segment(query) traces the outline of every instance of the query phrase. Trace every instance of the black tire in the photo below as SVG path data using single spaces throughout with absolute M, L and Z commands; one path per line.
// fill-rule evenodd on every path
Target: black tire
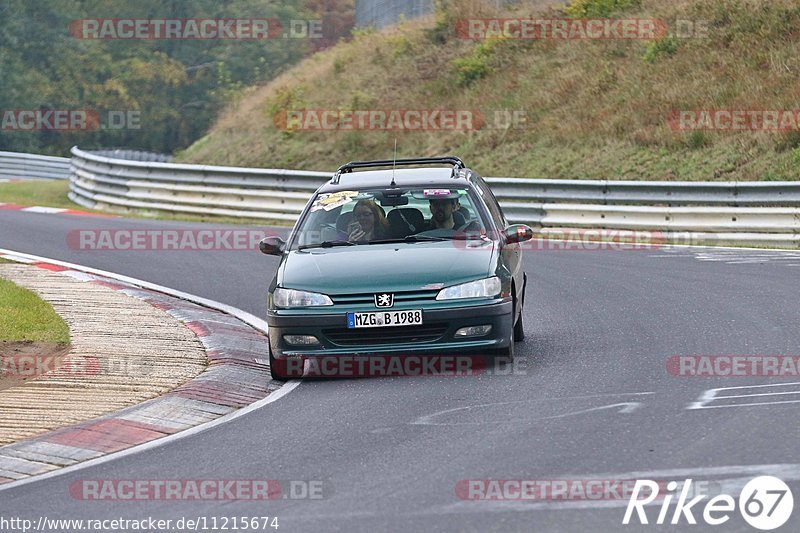
M 494 350 L 493 355 L 495 359 L 500 358 L 506 358 L 509 362 L 513 360 L 515 351 L 514 348 L 515 341 L 514 334 L 513 330 L 507 347 Z M 511 320 L 513 321 L 513 312 Z
M 513 329 L 513 336 L 514 342 L 519 342 L 524 340 L 525 336 L 524 329 L 523 315 L 523 311 L 521 308 L 519 316 Z
M 280 366 L 284 368 L 286 367 L 285 362 L 279 365 L 276 359 L 274 358 L 271 346 L 269 346 L 269 361 L 270 371 L 272 379 L 277 380 L 284 381 L 288 381 L 290 378 L 278 368 Z
M 524 326 L 524 321 L 523 317 L 524 313 L 524 307 L 525 291 L 528 278 L 524 277 L 523 286 L 520 302 L 519 315 L 513 329 L 514 335 L 514 341 L 517 342 L 523 341 L 525 337 Z

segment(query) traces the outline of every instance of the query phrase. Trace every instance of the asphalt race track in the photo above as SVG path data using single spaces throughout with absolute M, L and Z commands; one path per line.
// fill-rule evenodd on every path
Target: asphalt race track
M 97 466 L 0 492 L 3 514 L 33 519 L 41 517 L 83 519 L 278 516 L 281 531 L 708 531 L 755 531 L 736 512 L 724 526 L 669 526 L 621 525 L 627 501 L 470 501 L 459 498 L 455 489 L 460 480 L 566 480 L 605 479 L 706 480 L 738 492 L 744 482 L 761 474 L 774 474 L 789 484 L 795 494 L 796 510 L 781 531 L 800 531 L 800 459 L 798 419 L 800 379 L 767 377 L 678 377 L 666 371 L 669 357 L 687 355 L 798 355 L 800 351 L 800 253 L 679 248 L 675 249 L 529 251 L 524 256 L 529 279 L 525 305 L 526 341 L 516 346 L 519 363 L 515 375 L 321 380 L 305 382 L 281 400 L 205 432 Z M 220 301 L 262 317 L 265 312 L 265 293 L 278 259 L 247 251 L 80 251 L 67 246 L 67 232 L 78 229 L 151 229 L 200 228 L 197 224 L 159 221 L 68 216 L 0 211 L 0 247 L 112 271 Z M 70 483 L 86 479 L 256 479 L 322 481 L 325 498 L 262 502 L 116 501 L 80 501 L 69 495 Z M 706 390 L 721 388 L 716 395 L 736 395 L 734 400 L 700 399 Z M 659 513 L 656 506 L 647 509 L 651 524 Z

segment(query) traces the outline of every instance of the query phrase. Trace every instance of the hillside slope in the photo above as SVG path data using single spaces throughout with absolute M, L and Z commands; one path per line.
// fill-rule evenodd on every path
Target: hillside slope
M 359 32 L 352 40 L 312 56 L 268 85 L 252 88 L 222 116 L 207 135 L 178 156 L 182 161 L 196 163 L 329 170 L 348 160 L 390 157 L 395 137 L 399 156 L 457 154 L 485 175 L 566 178 L 709 180 L 760 180 L 797 179 L 800 174 L 800 131 L 790 123 L 781 131 L 675 131 L 668 120 L 676 110 L 794 110 L 800 99 L 800 6 L 788 0 L 579 0 L 590 14 L 604 14 L 604 4 L 632 4 L 609 15 L 627 18 L 651 17 L 667 21 L 673 33 L 680 19 L 708 28 L 707 37 L 678 38 L 670 35 L 657 40 L 534 40 L 494 39 L 475 41 L 458 37 L 459 20 L 470 17 L 563 17 L 578 13 L 574 0 L 572 8 L 531 6 L 501 13 L 466 2 L 451 2 L 449 11 L 382 32 Z M 478 110 L 489 124 L 477 131 L 285 130 L 286 111 L 301 110 Z M 516 112 L 526 120 L 505 128 L 494 120 L 496 111 Z

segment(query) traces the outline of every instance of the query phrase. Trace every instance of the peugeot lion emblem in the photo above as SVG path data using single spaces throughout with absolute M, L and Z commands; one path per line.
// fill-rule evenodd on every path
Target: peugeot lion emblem
M 393 294 L 387 293 L 382 293 L 380 294 L 375 294 L 374 299 L 375 297 L 375 303 L 376 307 L 384 308 L 393 307 Z

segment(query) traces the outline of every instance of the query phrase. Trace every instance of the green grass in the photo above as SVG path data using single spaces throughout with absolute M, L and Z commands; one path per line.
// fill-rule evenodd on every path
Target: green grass
M 69 200 L 67 194 L 70 184 L 65 180 L 32 180 L 0 184 L 0 203 L 9 203 L 26 206 L 41 206 L 71 209 L 84 209 Z
M 70 339 L 68 326 L 60 316 L 53 310 L 52 306 L 30 291 L 20 287 L 0 277 L 0 341 L 27 341 L 50 342 L 62 344 L 68 344 Z
M 0 184 L 0 203 L 10 203 L 25 206 L 39 206 L 72 209 L 96 213 L 109 213 L 134 218 L 227 224 L 286 226 L 291 224 L 285 221 L 262 219 L 248 219 L 208 215 L 178 214 L 153 210 L 142 210 L 118 212 L 110 212 L 85 208 L 70 201 L 67 195 L 69 188 L 69 182 L 65 180 L 47 181 L 28 181 Z

